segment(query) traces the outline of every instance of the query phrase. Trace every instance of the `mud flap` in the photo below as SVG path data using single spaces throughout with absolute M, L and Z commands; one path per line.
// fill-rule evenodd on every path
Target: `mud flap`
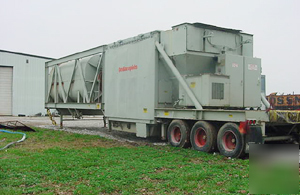
M 246 145 L 245 152 L 248 153 L 249 153 L 249 144 L 263 144 L 262 127 L 260 126 L 250 126 L 249 129 L 246 134 L 245 139 Z

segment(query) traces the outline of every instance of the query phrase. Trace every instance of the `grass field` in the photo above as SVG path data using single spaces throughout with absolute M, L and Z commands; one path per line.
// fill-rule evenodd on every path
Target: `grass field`
M 27 133 L 28 138 L 23 142 L 13 146 L 6 150 L 0 151 L 0 194 L 115 194 L 212 194 L 238 193 L 243 194 L 249 192 L 249 160 L 228 160 L 222 156 L 202 153 L 189 149 L 181 149 L 168 146 L 155 146 L 148 144 L 141 144 L 123 143 L 89 135 L 72 134 L 67 132 L 42 129 L 38 129 L 35 133 Z M 18 140 L 22 136 L 0 133 L 0 147 L 13 140 Z

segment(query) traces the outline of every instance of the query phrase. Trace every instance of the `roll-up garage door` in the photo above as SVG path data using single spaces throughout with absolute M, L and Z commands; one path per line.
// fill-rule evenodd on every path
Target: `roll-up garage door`
M 12 84 L 13 72 L 13 68 L 11 67 L 6 67 L 0 66 L 0 115 L 12 115 Z

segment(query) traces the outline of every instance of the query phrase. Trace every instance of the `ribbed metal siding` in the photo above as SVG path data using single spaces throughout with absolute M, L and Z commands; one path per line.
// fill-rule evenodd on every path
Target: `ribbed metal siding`
M 1 67 L 0 65 L 0 115 L 12 115 L 12 84 L 13 68 L 11 67 Z

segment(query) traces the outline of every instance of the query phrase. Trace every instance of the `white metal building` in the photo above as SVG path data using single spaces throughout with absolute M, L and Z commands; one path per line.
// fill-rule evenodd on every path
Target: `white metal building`
M 50 58 L 20 53 L 2 50 L 0 50 L 0 115 L 12 115 L 16 116 L 21 115 L 31 116 L 40 113 L 45 114 L 46 112 L 44 107 L 45 87 L 45 62 L 53 59 Z

